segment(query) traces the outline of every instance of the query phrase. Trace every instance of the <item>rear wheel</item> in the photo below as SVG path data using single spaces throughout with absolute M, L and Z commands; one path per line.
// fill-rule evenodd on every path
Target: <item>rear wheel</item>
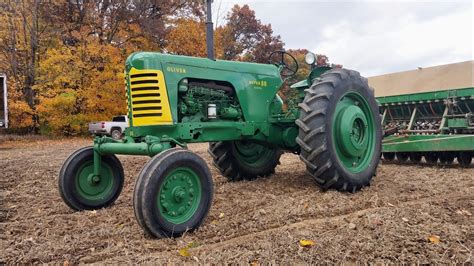
M 85 147 L 71 154 L 64 163 L 60 171 L 59 178 L 59 191 L 62 198 L 69 207 L 75 210 L 92 210 L 110 206 L 117 198 L 120 194 L 124 183 L 124 172 L 121 163 L 115 155 L 103 155 L 101 158 L 100 177 L 93 176 L 94 170 L 94 154 L 93 147 Z
M 133 202 L 136 219 L 145 232 L 157 238 L 181 236 L 184 232 L 195 230 L 202 224 L 208 213 L 212 202 L 213 194 L 213 186 L 212 177 L 206 163 L 197 155 L 191 151 L 175 148 L 160 153 L 152 158 L 145 166 L 140 173 L 135 186 L 134 193 Z
M 320 79 L 316 79 L 310 88 L 306 90 L 306 94 L 303 102 L 299 104 L 300 108 L 300 117 L 295 121 L 299 128 L 299 134 L 296 140 L 301 148 L 300 157 L 306 165 L 309 173 L 323 189 L 333 188 L 342 191 L 349 191 L 354 192 L 367 185 L 374 175 L 380 158 L 381 148 L 381 124 L 378 106 L 372 90 L 368 85 L 367 79 L 361 77 L 358 72 L 344 69 L 333 69 L 321 75 Z
M 255 142 L 245 141 L 222 141 L 222 142 L 209 143 L 208 153 L 212 156 L 214 165 L 229 181 L 250 180 L 263 176 L 267 176 L 275 173 L 275 169 L 279 162 L 280 157 L 282 153 L 280 149 L 274 149 Z
M 472 159 L 472 155 L 471 152 L 459 152 L 457 159 L 459 163 L 462 167 L 469 167 L 471 163 Z

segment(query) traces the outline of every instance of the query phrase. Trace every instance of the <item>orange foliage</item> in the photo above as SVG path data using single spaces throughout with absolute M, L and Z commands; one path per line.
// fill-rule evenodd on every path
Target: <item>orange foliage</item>
M 200 57 L 207 57 L 205 24 L 206 23 L 191 19 L 178 19 L 173 27 L 167 36 L 168 44 L 165 48 L 167 52 L 180 55 L 184 55 Z M 223 53 L 221 33 L 221 30 L 217 30 L 214 37 L 215 53 L 216 57 L 218 58 L 222 57 Z
M 87 133 L 87 123 L 96 120 L 107 120 L 112 116 L 126 113 L 126 100 L 123 79 L 123 65 L 124 59 L 119 49 L 110 45 L 101 45 L 94 41 L 85 39 L 82 46 L 72 47 L 63 46 L 56 48 L 52 48 L 47 51 L 44 59 L 39 63 L 37 85 L 34 86 L 39 102 L 37 106 L 40 128 L 43 133 L 53 133 L 70 135 L 80 133 Z
M 111 119 L 112 116 L 126 113 L 126 102 L 123 71 L 126 57 L 133 52 L 147 50 L 202 57 L 207 56 L 205 25 L 203 21 L 203 2 L 199 0 L 181 1 L 138 1 L 136 6 L 119 1 L 8 1 L 0 6 L 0 72 L 6 72 L 8 78 L 10 127 L 14 130 L 63 135 L 87 134 L 87 122 Z M 227 17 L 227 23 L 215 29 L 215 53 L 217 58 L 263 62 L 270 51 L 284 46 L 279 36 L 274 36 L 270 25 L 262 24 L 248 6 L 235 6 Z

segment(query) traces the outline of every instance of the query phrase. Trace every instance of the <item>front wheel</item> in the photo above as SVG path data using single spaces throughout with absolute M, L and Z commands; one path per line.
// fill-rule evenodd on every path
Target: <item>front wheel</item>
M 85 210 L 92 210 L 110 206 L 117 199 L 121 192 L 124 181 L 124 173 L 122 165 L 115 155 L 103 155 L 101 158 L 100 177 L 93 176 L 94 168 L 94 154 L 93 147 L 86 147 L 76 151 L 68 157 L 62 166 L 59 176 L 59 191 L 62 198 L 67 205 L 71 208 L 78 211 Z
M 209 211 L 212 202 L 213 194 L 213 184 L 212 177 L 205 161 L 193 152 L 177 148 L 173 148 L 162 152 L 152 158 L 144 167 L 140 173 L 135 186 L 134 193 L 133 202 L 136 219 L 142 228 L 149 234 L 158 238 L 179 236 L 188 231 L 192 231 L 198 228 L 203 222 Z
M 296 140 L 301 148 L 300 158 L 304 161 L 310 174 L 323 189 L 334 188 L 338 190 L 354 192 L 369 184 L 371 179 L 375 175 L 376 169 L 380 159 L 382 131 L 378 105 L 375 99 L 373 91 L 368 84 L 367 79 L 361 77 L 358 72 L 344 69 L 333 69 L 321 75 L 321 79 L 316 79 L 306 93 L 304 100 L 300 105 L 300 117 L 295 121 L 299 128 L 299 134 Z

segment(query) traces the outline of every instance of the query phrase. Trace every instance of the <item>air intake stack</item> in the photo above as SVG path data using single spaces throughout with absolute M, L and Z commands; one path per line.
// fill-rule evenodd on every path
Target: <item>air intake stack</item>
M 212 15 L 211 8 L 212 4 L 212 0 L 206 0 L 206 13 L 207 17 L 206 24 L 206 34 L 207 54 L 209 59 L 214 60 L 215 60 L 214 51 L 214 35 L 213 28 Z

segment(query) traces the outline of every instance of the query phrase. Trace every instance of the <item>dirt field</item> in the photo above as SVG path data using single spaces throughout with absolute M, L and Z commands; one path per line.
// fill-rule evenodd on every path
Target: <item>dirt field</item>
M 448 168 L 392 165 L 381 165 L 371 186 L 356 194 L 341 193 L 333 191 L 323 192 L 314 185 L 297 156 L 285 154 L 274 176 L 249 182 L 230 183 L 210 166 L 215 182 L 215 198 L 209 217 L 198 231 L 176 239 L 155 240 L 145 236 L 134 217 L 131 197 L 136 176 L 148 158 L 143 157 L 119 156 L 124 166 L 126 178 L 124 190 L 113 207 L 96 211 L 72 212 L 61 200 L 57 190 L 57 175 L 62 162 L 73 150 L 91 143 L 83 138 L 65 141 L 41 140 L 28 144 L 17 140 L 0 143 L 0 263 L 36 262 L 79 263 L 101 262 L 106 263 L 173 262 L 229 262 L 244 263 L 287 262 L 299 263 L 334 262 L 382 262 L 457 263 L 472 262 L 472 251 L 474 247 L 474 168 L 464 169 L 455 166 Z M 208 161 L 207 144 L 190 147 Z M 308 249 L 299 246 L 300 239 L 312 239 L 316 244 Z M 190 256 L 182 257 L 178 250 L 189 245 Z M 440 236 L 440 243 L 434 244 L 427 239 L 432 235 Z

